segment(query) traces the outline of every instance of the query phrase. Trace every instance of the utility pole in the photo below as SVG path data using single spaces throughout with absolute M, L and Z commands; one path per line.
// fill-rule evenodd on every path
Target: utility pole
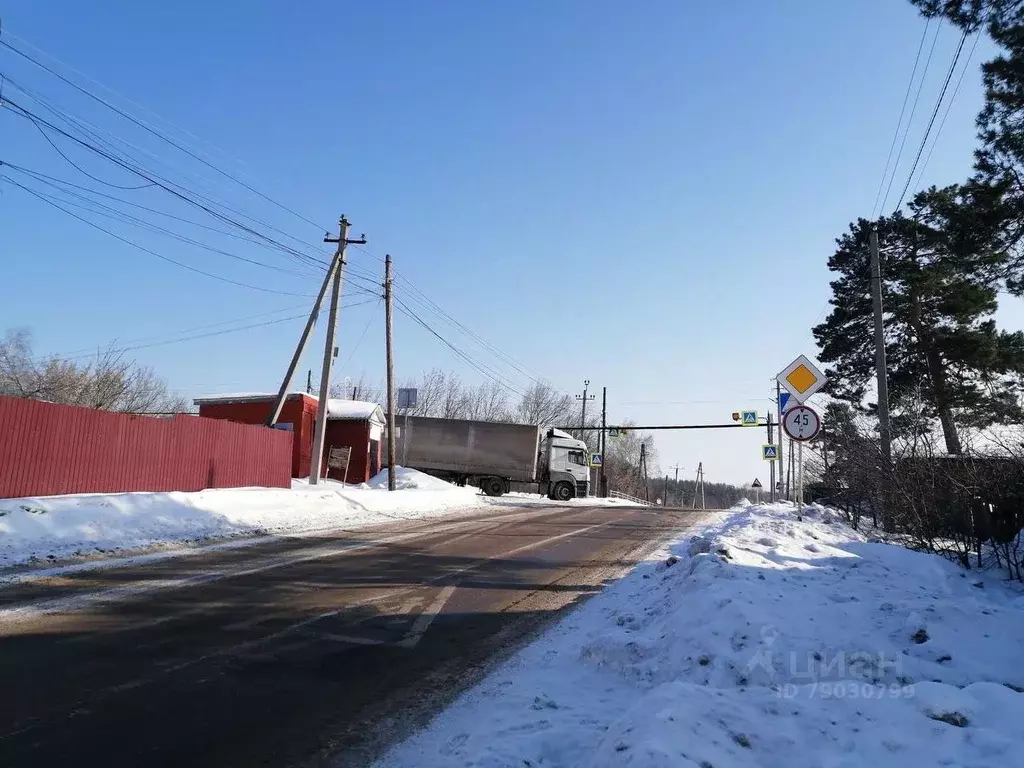
M 287 391 L 290 385 L 298 363 L 302 355 L 309 336 L 318 316 L 322 302 L 328 287 L 332 282 L 338 262 L 337 253 L 330 264 L 303 331 L 269 414 L 265 423 L 269 427 L 274 427 L 279 417 L 287 396 Z
M 307 383 L 306 390 L 307 394 L 312 394 L 312 373 L 311 369 L 307 369 Z
M 396 488 L 395 468 L 396 462 L 395 422 L 396 402 L 394 384 L 393 355 L 393 288 L 392 261 L 389 253 L 385 259 L 385 278 L 384 283 L 386 334 L 386 371 L 387 405 L 388 457 L 388 489 L 393 492 Z
M 601 439 L 600 495 L 605 498 L 608 495 L 607 482 L 605 471 L 605 464 L 607 459 L 606 452 L 607 426 L 607 387 L 602 387 L 602 416 Z
M 704 475 L 702 462 L 699 462 L 696 474 L 696 478 L 693 502 L 693 509 L 697 509 L 697 495 L 699 489 L 701 500 L 701 509 L 705 508 Z
M 884 334 L 881 273 L 877 226 L 873 226 L 869 235 L 871 274 L 871 287 L 874 315 L 874 334 L 876 365 L 876 375 L 878 395 L 878 413 L 882 457 L 887 471 L 891 463 L 891 435 L 886 364 L 886 355 L 884 343 Z
M 679 471 L 682 467 L 678 463 L 671 468 L 674 469 L 675 476 L 674 479 L 678 498 L 679 502 L 677 506 L 682 507 L 682 492 L 679 486 Z M 666 503 L 667 506 L 667 500 Z
M 775 461 L 769 461 L 770 471 L 769 501 L 775 502 Z M 769 445 L 773 445 L 773 428 L 772 415 L 769 408 L 767 415 L 767 441 Z
M 590 383 L 590 379 L 584 379 L 584 388 L 582 396 L 577 394 L 575 398 L 582 401 L 581 424 L 580 439 L 585 439 L 586 415 L 587 401 L 595 399 L 595 396 L 591 395 L 588 398 L 588 388 Z
M 640 460 L 640 465 L 638 474 L 641 474 L 644 486 L 645 500 L 649 503 L 650 499 L 646 455 L 646 444 L 641 441 Z
M 776 377 L 776 401 L 777 409 L 778 435 L 778 482 L 781 487 L 781 490 L 785 491 L 785 480 L 784 482 L 786 464 L 784 460 L 783 445 L 784 437 L 782 425 L 783 419 L 781 392 L 781 385 Z M 776 491 L 776 499 L 778 502 L 780 494 Z
M 340 218 L 338 239 L 325 236 L 324 242 L 337 243 L 337 250 L 332 261 L 333 269 L 333 281 L 329 319 L 327 328 L 319 394 L 319 398 L 312 453 L 311 458 L 310 485 L 318 484 L 322 465 L 326 427 L 331 370 L 335 353 L 334 342 L 339 302 L 341 294 L 345 262 L 345 249 L 348 244 L 366 244 L 365 236 L 358 239 L 347 239 L 349 223 L 344 215 Z
M 668 506 L 668 474 L 666 474 L 664 478 L 664 491 L 662 501 L 663 508 Z

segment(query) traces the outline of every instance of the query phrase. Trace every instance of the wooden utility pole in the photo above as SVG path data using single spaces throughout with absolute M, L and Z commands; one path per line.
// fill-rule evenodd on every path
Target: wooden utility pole
M 309 336 L 318 316 L 322 302 L 328 287 L 332 282 L 337 266 L 337 255 L 335 255 L 330 264 L 299 341 L 266 421 L 266 426 L 273 427 L 277 422 L 286 399 L 288 391 L 298 363 L 303 353 Z
M 784 479 L 786 466 L 784 460 L 783 444 L 784 440 L 784 435 L 782 426 L 783 422 L 783 414 L 781 392 L 781 385 L 777 377 L 776 379 L 776 396 L 778 431 L 778 458 L 777 462 L 778 466 L 778 483 L 780 487 L 776 492 L 776 501 L 780 500 L 780 495 L 779 490 L 785 491 L 785 483 Z
M 644 486 L 645 501 L 649 503 L 650 499 L 647 464 L 646 459 L 646 444 L 641 441 L 641 446 L 638 473 L 641 475 Z
M 386 328 L 386 371 L 387 405 L 388 459 L 388 489 L 393 492 L 396 488 L 395 468 L 396 462 L 396 434 L 395 430 L 396 404 L 394 385 L 393 352 L 393 286 L 392 263 L 390 255 L 386 255 L 384 288 Z
M 325 342 L 324 355 L 322 367 L 317 416 L 315 427 L 309 481 L 312 486 L 318 484 L 322 467 L 328 408 L 329 389 L 332 365 L 336 352 L 334 343 L 339 302 L 342 289 L 345 261 L 345 249 L 348 244 L 366 244 L 365 236 L 358 239 L 347 239 L 349 222 L 343 215 L 339 223 L 339 238 L 324 237 L 324 242 L 337 243 L 337 250 L 332 261 L 333 279 L 330 310 Z
M 699 489 L 701 500 L 701 509 L 704 509 L 706 505 L 704 483 L 704 474 L 702 462 L 699 462 L 696 474 L 696 478 L 693 503 L 693 509 L 697 509 L 697 497 Z
M 590 379 L 584 379 L 584 388 L 582 396 L 577 394 L 575 398 L 582 401 L 581 422 L 580 438 L 581 440 L 585 439 L 586 429 L 586 415 L 587 401 L 595 399 L 595 396 L 591 395 L 588 398 L 588 388 L 590 383 Z
M 678 463 L 671 468 L 674 469 L 675 476 L 674 479 L 677 494 L 678 498 L 678 506 L 682 507 L 683 502 L 682 497 L 682 492 L 679 486 L 679 471 L 682 467 Z M 666 504 L 667 506 L 667 499 Z
M 886 366 L 886 355 L 884 343 L 884 322 L 879 248 L 877 227 L 873 226 L 869 234 L 871 277 L 871 288 L 874 316 L 874 335 L 878 400 L 877 408 L 878 412 L 881 449 L 886 472 L 891 463 L 891 433 Z
M 605 471 L 605 466 L 607 459 L 606 441 L 607 437 L 607 387 L 602 387 L 602 415 L 601 438 L 600 496 L 605 497 L 608 495 L 607 482 Z

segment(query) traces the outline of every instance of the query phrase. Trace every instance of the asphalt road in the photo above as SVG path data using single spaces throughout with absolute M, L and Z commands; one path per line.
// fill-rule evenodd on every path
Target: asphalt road
M 250 546 L 24 582 L 0 587 L 0 766 L 332 766 L 367 765 L 388 745 L 427 721 L 437 710 L 564 609 L 598 590 L 671 534 L 701 519 L 703 513 L 655 508 L 507 506 L 477 514 L 408 521 L 311 538 L 277 539 Z

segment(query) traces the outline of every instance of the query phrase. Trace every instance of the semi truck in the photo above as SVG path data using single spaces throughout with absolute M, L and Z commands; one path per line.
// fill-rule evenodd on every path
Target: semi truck
M 588 447 L 585 443 L 558 429 L 529 425 L 414 416 L 398 416 L 397 423 L 396 459 L 398 463 L 456 484 L 477 486 L 489 496 L 499 496 L 512 490 L 532 490 L 555 500 L 565 500 L 589 495 L 590 472 Z

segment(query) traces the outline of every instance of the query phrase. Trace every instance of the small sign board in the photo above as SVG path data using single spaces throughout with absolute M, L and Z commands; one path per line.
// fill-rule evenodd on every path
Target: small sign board
M 789 402 L 791 399 L 791 394 L 787 391 L 783 391 L 779 393 L 779 402 L 780 412 L 784 412 L 788 409 Z
M 758 478 L 757 479 L 756 477 L 751 485 L 751 489 L 755 489 L 758 490 L 763 488 L 762 484 Z
M 328 469 L 343 469 L 342 479 L 343 483 L 347 481 L 347 473 L 350 461 L 352 448 L 349 446 L 331 447 L 329 451 L 327 463 Z
M 740 412 L 740 419 L 742 426 L 758 426 L 759 422 L 757 410 L 745 410 Z
M 797 405 L 789 409 L 783 416 L 783 429 L 792 440 L 800 442 L 812 440 L 819 433 L 821 426 L 820 416 L 810 407 L 803 405 Z
M 400 409 L 407 409 L 416 407 L 417 403 L 418 390 L 415 388 L 399 388 L 397 391 L 397 407 Z
M 787 390 L 797 402 L 802 404 L 825 385 L 827 378 L 806 356 L 801 355 L 779 373 L 778 378 L 779 383 Z
M 603 466 L 603 455 L 600 453 L 592 453 L 590 456 L 590 467 L 594 468 Z
M 617 427 L 610 427 L 606 430 L 609 437 L 616 438 L 620 436 L 620 429 Z
M 764 444 L 762 447 L 762 459 L 768 461 L 778 461 L 778 446 L 774 444 Z

